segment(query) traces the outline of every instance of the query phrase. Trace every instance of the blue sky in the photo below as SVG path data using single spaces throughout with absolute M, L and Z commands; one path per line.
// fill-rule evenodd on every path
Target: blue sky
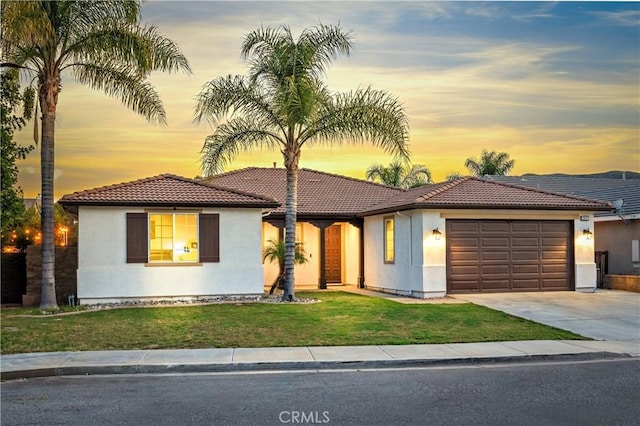
M 370 85 L 393 93 L 404 103 L 411 127 L 410 140 L 414 163 L 425 164 L 439 181 L 452 171 L 464 172 L 464 159 L 478 155 L 483 148 L 507 152 L 517 161 L 513 173 L 588 173 L 615 169 L 640 170 L 639 110 L 640 98 L 640 2 L 316 2 L 204 2 L 150 1 L 143 7 L 143 22 L 153 25 L 180 45 L 194 69 L 193 75 L 154 75 L 152 79 L 166 105 L 169 126 L 154 127 L 105 95 L 74 84 L 70 76 L 63 76 L 64 89 L 60 96 L 56 148 L 56 195 L 167 172 L 193 177 L 199 173 L 199 153 L 205 138 L 213 129 L 192 124 L 194 99 L 204 83 L 219 76 L 246 72 L 239 53 L 243 35 L 260 26 L 288 24 L 295 34 L 316 23 L 338 24 L 355 35 L 352 56 L 338 58 L 326 74 L 328 88 L 339 92 Z M 369 146 L 311 147 L 303 151 L 301 166 L 362 178 L 368 164 L 390 162 L 383 152 Z M 28 198 L 39 192 L 39 162 L 37 152 L 21 163 L 20 182 Z M 241 154 L 229 169 L 250 166 L 269 166 L 283 161 L 276 151 Z M 23 143 L 29 143 L 29 129 L 18 136 Z

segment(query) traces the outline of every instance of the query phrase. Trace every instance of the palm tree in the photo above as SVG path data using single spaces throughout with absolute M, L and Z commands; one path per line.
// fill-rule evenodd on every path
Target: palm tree
M 205 119 L 216 126 L 214 133 L 206 138 L 202 151 L 202 166 L 205 177 L 221 171 L 239 152 L 257 148 L 278 149 L 283 154 L 287 180 L 285 223 L 285 264 L 286 276 L 283 300 L 294 300 L 294 286 L 295 226 L 297 213 L 298 164 L 303 146 L 322 144 L 361 143 L 368 141 L 387 152 L 404 159 L 408 158 L 408 127 L 403 108 L 398 100 L 382 91 L 364 88 L 345 93 L 331 93 L 322 80 L 326 67 L 340 54 L 349 55 L 351 48 L 351 32 L 346 33 L 338 26 L 320 24 L 316 27 L 306 28 L 295 41 L 288 26 L 261 28 L 246 35 L 242 47 L 241 53 L 249 68 L 247 75 L 219 77 L 205 84 L 197 99 L 194 122 L 199 123 Z
M 459 179 L 463 177 L 463 175 L 459 172 L 453 171 L 455 172 L 451 172 L 445 177 L 445 181 L 447 182 L 451 182 Z
M 489 151 L 483 149 L 480 160 L 473 158 L 469 158 L 465 161 L 465 165 L 473 175 L 477 176 L 492 175 L 507 175 L 514 166 L 515 160 L 509 158 L 509 154 L 504 152 Z
M 374 164 L 369 167 L 366 172 L 366 180 L 378 181 L 384 184 L 406 189 L 420 187 L 432 183 L 431 174 L 429 170 L 423 165 L 403 165 L 400 161 L 393 162 L 387 167 L 381 164 Z
M 155 27 L 139 27 L 141 1 L 115 1 L 4 1 L 1 6 L 2 30 L 2 67 L 17 68 L 33 78 L 31 92 L 37 95 L 36 114 L 39 106 L 41 112 L 42 238 L 42 286 L 41 309 L 57 309 L 54 275 L 54 216 L 53 212 L 54 178 L 54 147 L 56 111 L 63 78 L 68 71 L 76 81 L 121 99 L 124 104 L 150 121 L 166 124 L 166 115 L 157 91 L 147 80 L 148 75 L 155 70 L 174 72 L 180 70 L 191 72 L 187 60 L 174 43 L 160 34 Z
M 285 244 L 283 240 L 269 240 L 263 256 L 263 260 L 267 260 L 271 263 L 278 262 L 279 272 L 270 289 L 269 294 L 273 294 L 276 287 L 284 281 L 286 275 L 285 264 Z M 302 243 L 296 241 L 295 248 L 295 259 L 294 257 L 295 264 L 303 264 L 308 262 L 308 258 L 306 256 L 306 252 Z

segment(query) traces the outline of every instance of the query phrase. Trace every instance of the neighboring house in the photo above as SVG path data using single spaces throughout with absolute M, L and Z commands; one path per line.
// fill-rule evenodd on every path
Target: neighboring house
M 524 175 L 519 177 L 495 176 L 487 177 L 500 182 L 534 188 L 538 188 L 559 193 L 568 194 L 610 202 L 616 208 L 609 211 L 595 213 L 594 236 L 596 254 L 602 274 L 619 275 L 640 275 L 640 179 L 612 179 L 559 176 Z
M 232 295 L 263 294 L 263 275 L 261 263 L 261 217 L 263 210 L 277 207 L 278 203 L 271 199 L 233 190 L 220 188 L 177 176 L 165 174 L 159 176 L 78 192 L 62 197 L 59 202 L 68 210 L 78 215 L 78 240 L 77 297 L 85 304 L 156 298 L 204 297 L 219 295 Z
M 305 169 L 299 170 L 297 239 L 303 243 L 311 262 L 296 268 L 296 285 L 358 284 L 377 290 L 419 297 L 441 297 L 448 293 L 491 291 L 594 290 L 597 279 L 592 236 L 594 212 L 610 210 L 609 204 L 582 198 L 511 186 L 476 178 L 466 178 L 407 191 L 352 178 Z M 78 211 L 79 223 L 78 297 L 85 303 L 141 298 L 191 297 L 227 294 L 257 294 L 276 277 L 277 265 L 261 265 L 261 251 L 266 241 L 284 237 L 284 203 L 286 191 L 286 170 L 273 168 L 249 168 L 218 175 L 204 182 L 167 175 L 70 194 L 59 200 L 66 209 Z

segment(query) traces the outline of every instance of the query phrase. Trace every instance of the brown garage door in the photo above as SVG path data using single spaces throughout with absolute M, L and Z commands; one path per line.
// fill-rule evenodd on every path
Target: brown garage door
M 482 292 L 534 291 L 571 290 L 573 284 L 572 271 L 571 221 L 477 220 L 447 220 L 447 287 L 449 293 Z

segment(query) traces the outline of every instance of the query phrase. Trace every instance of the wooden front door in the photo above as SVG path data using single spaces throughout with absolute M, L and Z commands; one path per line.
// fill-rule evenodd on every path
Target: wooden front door
M 341 283 L 342 279 L 341 274 L 341 225 L 331 225 L 325 229 L 325 272 L 327 283 Z

